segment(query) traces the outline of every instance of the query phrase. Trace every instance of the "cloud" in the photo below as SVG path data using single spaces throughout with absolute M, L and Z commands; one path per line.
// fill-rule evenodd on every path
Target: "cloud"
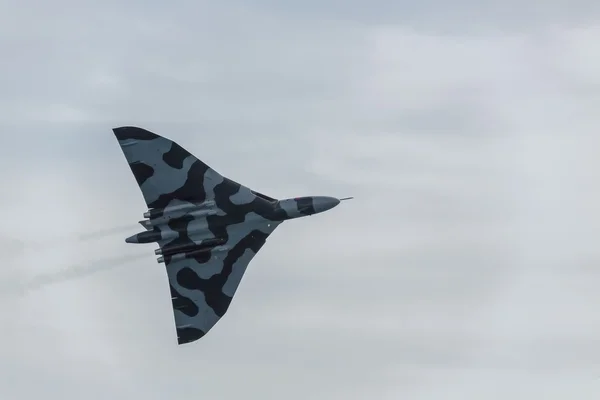
M 595 6 L 564 9 L 562 2 L 521 4 L 512 15 L 468 3 L 407 5 L 378 2 L 367 9 L 351 2 L 342 8 L 334 2 L 295 5 L 197 2 L 95 4 L 31 2 L 35 14 L 11 2 L 0 5 L 0 89 L 1 176 L 3 287 L 12 290 L 43 281 L 42 287 L 0 302 L 3 331 L 0 335 L 0 398 L 25 399 L 43 396 L 158 399 L 195 396 L 282 398 L 470 398 L 541 397 L 550 399 L 598 391 L 596 338 L 600 329 L 590 305 L 597 302 L 596 280 L 598 211 L 598 86 Z M 177 348 L 164 266 L 156 263 L 151 246 L 126 245 L 123 238 L 138 231 L 145 204 L 109 129 L 122 124 L 137 124 L 172 138 L 225 175 L 274 197 L 321 194 L 356 196 L 329 213 L 282 225 L 252 263 L 226 317 L 199 343 Z

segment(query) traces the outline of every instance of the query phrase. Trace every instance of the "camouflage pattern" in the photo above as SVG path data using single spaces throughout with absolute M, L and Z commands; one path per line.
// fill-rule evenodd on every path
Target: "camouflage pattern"
M 155 250 L 159 263 L 164 263 L 167 270 L 177 335 L 179 344 L 191 343 L 204 336 L 226 312 L 249 263 L 264 244 L 269 235 L 284 221 L 325 211 L 337 206 L 340 199 L 322 196 L 277 200 L 252 190 L 221 175 L 173 141 L 138 127 L 122 127 L 112 129 L 142 193 L 148 209 L 140 223 L 146 230 L 126 239 L 126 243 L 157 243 L 159 248 Z

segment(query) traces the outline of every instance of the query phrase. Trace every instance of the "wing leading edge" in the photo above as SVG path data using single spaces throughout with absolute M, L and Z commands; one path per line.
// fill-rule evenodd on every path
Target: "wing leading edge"
M 136 236 L 152 237 L 146 242 L 157 242 L 159 248 L 155 252 L 166 266 L 170 287 L 174 317 L 179 345 L 193 342 L 204 336 L 225 314 L 249 264 L 264 244 L 268 237 L 282 221 L 273 214 L 275 199 L 253 191 L 221 175 L 173 141 L 141 128 L 133 127 L 120 127 L 113 130 L 149 209 L 144 216 L 149 219 L 139 222 L 147 231 Z

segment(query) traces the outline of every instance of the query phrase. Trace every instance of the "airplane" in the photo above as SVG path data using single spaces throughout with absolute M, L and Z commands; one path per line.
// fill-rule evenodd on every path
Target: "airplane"
M 149 209 L 142 215 L 145 219 L 139 222 L 146 230 L 126 238 L 124 242 L 141 244 L 156 243 L 160 247 L 154 251 L 158 262 L 165 264 L 168 277 L 178 345 L 195 342 L 205 336 L 225 314 L 250 262 L 276 228 L 285 221 L 324 212 L 333 208 L 350 197 L 340 199 L 327 196 L 301 197 L 278 200 L 250 189 L 220 174 L 172 140 L 139 127 L 124 126 L 112 129 Z

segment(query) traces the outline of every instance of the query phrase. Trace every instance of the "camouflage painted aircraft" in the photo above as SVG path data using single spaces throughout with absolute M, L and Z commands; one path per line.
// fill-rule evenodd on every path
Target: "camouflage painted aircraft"
M 221 175 L 173 141 L 141 128 L 127 126 L 113 129 L 115 135 L 144 197 L 148 210 L 140 224 L 147 230 L 127 238 L 126 243 L 157 243 L 159 247 L 155 252 L 158 263 L 166 264 L 176 328 L 178 344 L 190 343 L 202 338 L 226 313 L 249 263 L 264 244 L 268 236 L 284 221 L 326 211 L 338 205 L 342 199 L 320 196 L 277 200 L 252 190 Z

